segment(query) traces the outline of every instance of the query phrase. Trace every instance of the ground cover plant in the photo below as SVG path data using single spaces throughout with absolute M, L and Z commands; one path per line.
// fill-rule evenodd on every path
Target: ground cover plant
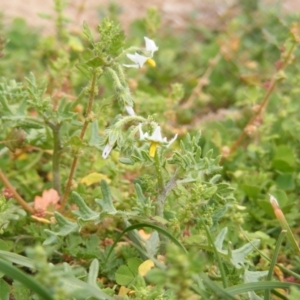
M 118 21 L 118 7 L 114 5 L 104 12 L 97 28 L 92 28 L 85 22 L 80 33 L 68 30 L 63 1 L 54 0 L 56 35 L 46 36 L 19 19 L 8 25 L 1 24 L 0 57 L 0 178 L 1 182 L 0 215 L 0 299 L 294 299 L 299 299 L 300 266 L 298 240 L 300 176 L 299 63 L 300 25 L 299 16 L 285 15 L 256 1 L 240 1 L 232 7 L 220 28 L 203 28 L 191 17 L 185 30 L 176 33 L 161 24 L 158 9 L 149 8 L 146 17 L 131 24 L 130 32 L 126 37 Z

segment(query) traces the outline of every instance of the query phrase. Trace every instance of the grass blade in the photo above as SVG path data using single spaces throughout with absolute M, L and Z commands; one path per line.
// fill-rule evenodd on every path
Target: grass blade
M 1 259 L 0 260 L 0 271 L 10 278 L 14 279 L 14 280 L 18 281 L 27 287 L 40 296 L 41 296 L 42 299 L 47 300 L 54 300 L 50 292 L 32 277 L 24 273 L 14 266 L 13 266 L 9 263 Z

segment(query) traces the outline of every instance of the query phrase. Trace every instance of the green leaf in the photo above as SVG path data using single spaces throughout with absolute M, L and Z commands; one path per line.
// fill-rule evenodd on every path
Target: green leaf
M 146 198 L 143 193 L 141 186 L 137 183 L 135 185 L 136 195 L 137 193 L 137 199 L 141 204 L 145 204 L 146 202 Z
M 223 243 L 228 231 L 228 228 L 226 227 L 224 227 L 219 233 L 216 238 L 214 242 L 215 246 L 216 247 L 218 251 L 222 252 L 223 251 L 222 249 L 223 247 Z
M 13 295 L 15 300 L 32 300 L 32 298 L 31 291 L 25 286 L 17 281 L 15 281 L 13 282 L 12 295 Z
M 72 296 L 77 300 L 84 300 L 89 298 L 90 297 L 94 297 L 95 299 L 104 300 L 114 300 L 114 298 L 103 292 L 99 287 L 97 288 L 93 286 L 74 277 L 68 278 L 69 277 L 64 277 L 62 278 L 63 284 L 63 288 Z
M 164 284 L 166 281 L 166 273 L 162 270 L 157 268 L 153 268 L 147 273 L 146 278 L 150 282 L 155 285 Z
M 86 62 L 86 65 L 91 67 L 94 68 L 100 67 L 106 64 L 106 63 L 105 59 L 99 56 L 95 57 L 91 59 Z
M 257 290 L 264 290 L 269 289 L 267 290 L 279 289 L 283 289 L 290 288 L 293 286 L 298 287 L 296 288 L 300 289 L 300 284 L 295 283 L 285 282 L 264 281 L 264 282 L 247 283 L 230 287 L 225 289 L 225 291 L 230 293 L 232 295 L 236 295 L 245 293 Z
M 259 246 L 260 242 L 260 240 L 256 239 L 254 240 L 252 240 L 251 243 L 247 243 L 247 244 L 242 246 L 242 247 L 231 251 L 232 255 L 231 259 L 230 259 L 234 266 L 239 269 L 243 265 L 246 263 L 246 256 Z
M 155 256 L 157 253 L 159 249 L 160 243 L 159 236 L 157 232 L 155 231 L 151 234 L 150 238 L 145 241 L 145 248 L 147 253 L 150 258 Z
M 138 268 L 143 261 L 140 259 L 136 257 L 132 257 L 134 258 L 130 258 L 127 260 L 127 264 L 132 273 L 136 276 L 137 274 L 138 276 Z
M 83 32 L 86 36 L 91 44 L 95 43 L 94 42 L 94 39 L 91 31 L 87 23 L 87 22 L 84 21 L 83 24 Z
M 227 250 L 222 249 L 223 247 L 223 243 L 228 231 L 227 227 L 226 227 L 221 230 L 221 231 L 216 238 L 214 243 L 216 247 L 219 252 L 225 255 L 230 255 L 230 260 L 234 266 L 238 269 L 240 269 L 242 265 L 246 264 L 246 256 L 251 252 L 257 247 L 259 246 L 260 242 L 260 240 L 256 239 L 248 243 L 237 249 L 229 251 Z
M 94 147 L 99 150 L 101 150 L 101 145 L 103 141 L 103 138 L 99 135 L 98 120 L 95 120 L 91 125 L 91 135 L 89 141 L 89 145 Z
M 279 175 L 278 175 L 276 179 L 276 184 L 279 189 L 287 190 L 292 191 L 294 188 L 295 190 L 295 182 L 294 173 L 284 173 Z
M 121 265 L 117 270 L 115 274 L 115 276 L 117 284 L 126 286 L 128 285 L 134 280 L 135 276 L 129 268 L 129 267 L 125 265 Z
M 9 300 L 10 291 L 10 287 L 8 283 L 2 279 L 0 279 L 0 299 L 3 300 Z
M 281 145 L 276 148 L 275 154 L 273 158 L 272 164 L 274 169 L 284 172 L 289 172 L 294 171 L 296 163 L 295 159 L 295 155 L 292 149 L 289 147 L 285 145 Z
M 81 196 L 77 193 L 73 191 L 71 195 L 72 199 L 79 209 L 78 211 L 72 211 L 77 217 L 78 215 L 78 221 L 82 220 L 83 221 L 94 221 L 99 219 L 99 213 L 95 212 L 87 206 L 85 202 Z
M 0 260 L 0 268 L 3 273 L 6 274 L 7 277 L 11 278 L 20 282 L 29 288 L 40 296 L 44 300 L 53 300 L 52 294 L 46 289 L 45 289 L 43 285 L 38 282 L 32 277 L 20 271 L 20 270 L 1 259 Z
M 241 185 L 241 187 L 245 193 L 248 197 L 254 198 L 258 196 L 262 188 L 261 186 L 248 184 L 245 184 Z
M 54 231 L 46 229 L 45 228 L 45 232 L 50 236 L 43 243 L 43 245 L 49 245 L 57 242 L 57 237 L 60 236 L 66 236 L 73 232 L 78 232 L 80 228 L 78 224 L 74 222 L 69 221 L 63 216 L 58 212 L 54 212 L 54 216 L 57 222 L 57 224 L 56 228 L 58 228 L 58 231 Z
M 96 259 L 94 259 L 91 264 L 89 270 L 87 281 L 87 283 L 94 287 L 98 288 L 97 281 L 99 269 L 99 261 Z
M 166 230 L 158 226 L 152 224 L 146 223 L 141 223 L 133 225 L 132 225 L 123 230 L 117 238 L 114 243 L 109 250 L 109 251 L 105 260 L 107 262 L 113 250 L 124 234 L 133 230 L 142 228 L 147 227 L 151 228 L 155 230 L 169 238 L 172 242 L 182 249 L 184 253 L 187 253 L 187 251 L 180 241 L 178 240 Z
M 30 259 L 21 255 L 6 251 L 0 250 L 0 257 L 15 264 L 32 269 L 34 268 L 34 262 Z
M 114 206 L 113 204 L 111 195 L 109 187 L 106 181 L 104 180 L 103 179 L 100 183 L 103 199 L 95 199 L 95 202 L 102 206 L 103 211 L 113 214 L 115 214 L 117 211 Z

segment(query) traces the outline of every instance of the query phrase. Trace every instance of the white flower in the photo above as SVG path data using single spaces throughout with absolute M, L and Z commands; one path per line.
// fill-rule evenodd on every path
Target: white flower
M 159 49 L 156 45 L 154 41 L 146 37 L 144 37 L 146 45 L 146 51 L 150 52 L 151 53 L 151 57 L 153 57 L 154 52 L 158 50 Z
M 130 68 L 141 68 L 144 64 L 149 58 L 149 57 L 144 56 L 137 53 L 133 54 L 127 54 L 127 56 L 130 60 L 134 62 L 136 64 L 123 64 L 123 66 Z
M 140 122 L 139 126 L 140 140 L 143 140 L 150 141 L 151 144 L 150 147 L 149 153 L 150 157 L 154 157 L 156 152 L 157 147 L 160 143 L 160 145 L 164 145 L 168 147 L 176 140 L 177 136 L 177 134 L 168 142 L 166 137 L 163 138 L 161 132 L 161 127 L 159 126 L 158 125 L 150 136 L 148 132 L 144 133 L 143 133 L 142 129 L 142 125 Z
M 146 46 L 145 46 L 147 54 L 149 54 L 147 56 L 139 54 L 136 52 L 133 54 L 127 54 L 127 57 L 135 64 L 123 64 L 123 66 L 131 68 L 141 68 L 146 62 L 151 66 L 155 67 L 156 64 L 154 60 L 152 59 L 154 52 L 158 50 L 158 48 L 153 40 L 150 39 L 146 37 L 144 37 Z
M 125 106 L 125 109 L 128 114 L 128 115 L 132 116 L 136 115 L 135 114 L 133 107 L 129 106 Z
M 105 159 L 108 157 L 114 146 L 115 145 L 106 144 L 106 145 L 103 150 L 102 154 L 102 158 Z

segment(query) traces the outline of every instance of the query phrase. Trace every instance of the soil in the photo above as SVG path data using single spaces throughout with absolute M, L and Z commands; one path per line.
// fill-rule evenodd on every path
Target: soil
M 199 24 L 212 27 L 221 25 L 230 7 L 234 6 L 237 0 L 163 0 L 122 0 L 114 0 L 74 0 L 67 3 L 66 14 L 71 21 L 71 25 L 74 30 L 80 30 L 84 20 L 92 27 L 97 25 L 107 12 L 107 8 L 110 3 L 115 3 L 121 8 L 120 21 L 127 32 L 130 23 L 134 20 L 145 16 L 147 8 L 155 5 L 161 13 L 164 25 L 170 26 L 176 29 L 181 29 L 185 28 L 186 20 L 192 17 Z M 21 17 L 25 19 L 30 26 L 39 27 L 47 34 L 53 33 L 54 28 L 53 21 L 40 17 L 39 14 L 43 14 L 54 15 L 53 8 L 54 4 L 54 0 L 0 0 L 0 11 L 4 16 L 4 21 L 7 25 L 14 17 Z M 264 0 L 264 5 L 278 7 L 284 12 L 300 12 L 300 0 Z

